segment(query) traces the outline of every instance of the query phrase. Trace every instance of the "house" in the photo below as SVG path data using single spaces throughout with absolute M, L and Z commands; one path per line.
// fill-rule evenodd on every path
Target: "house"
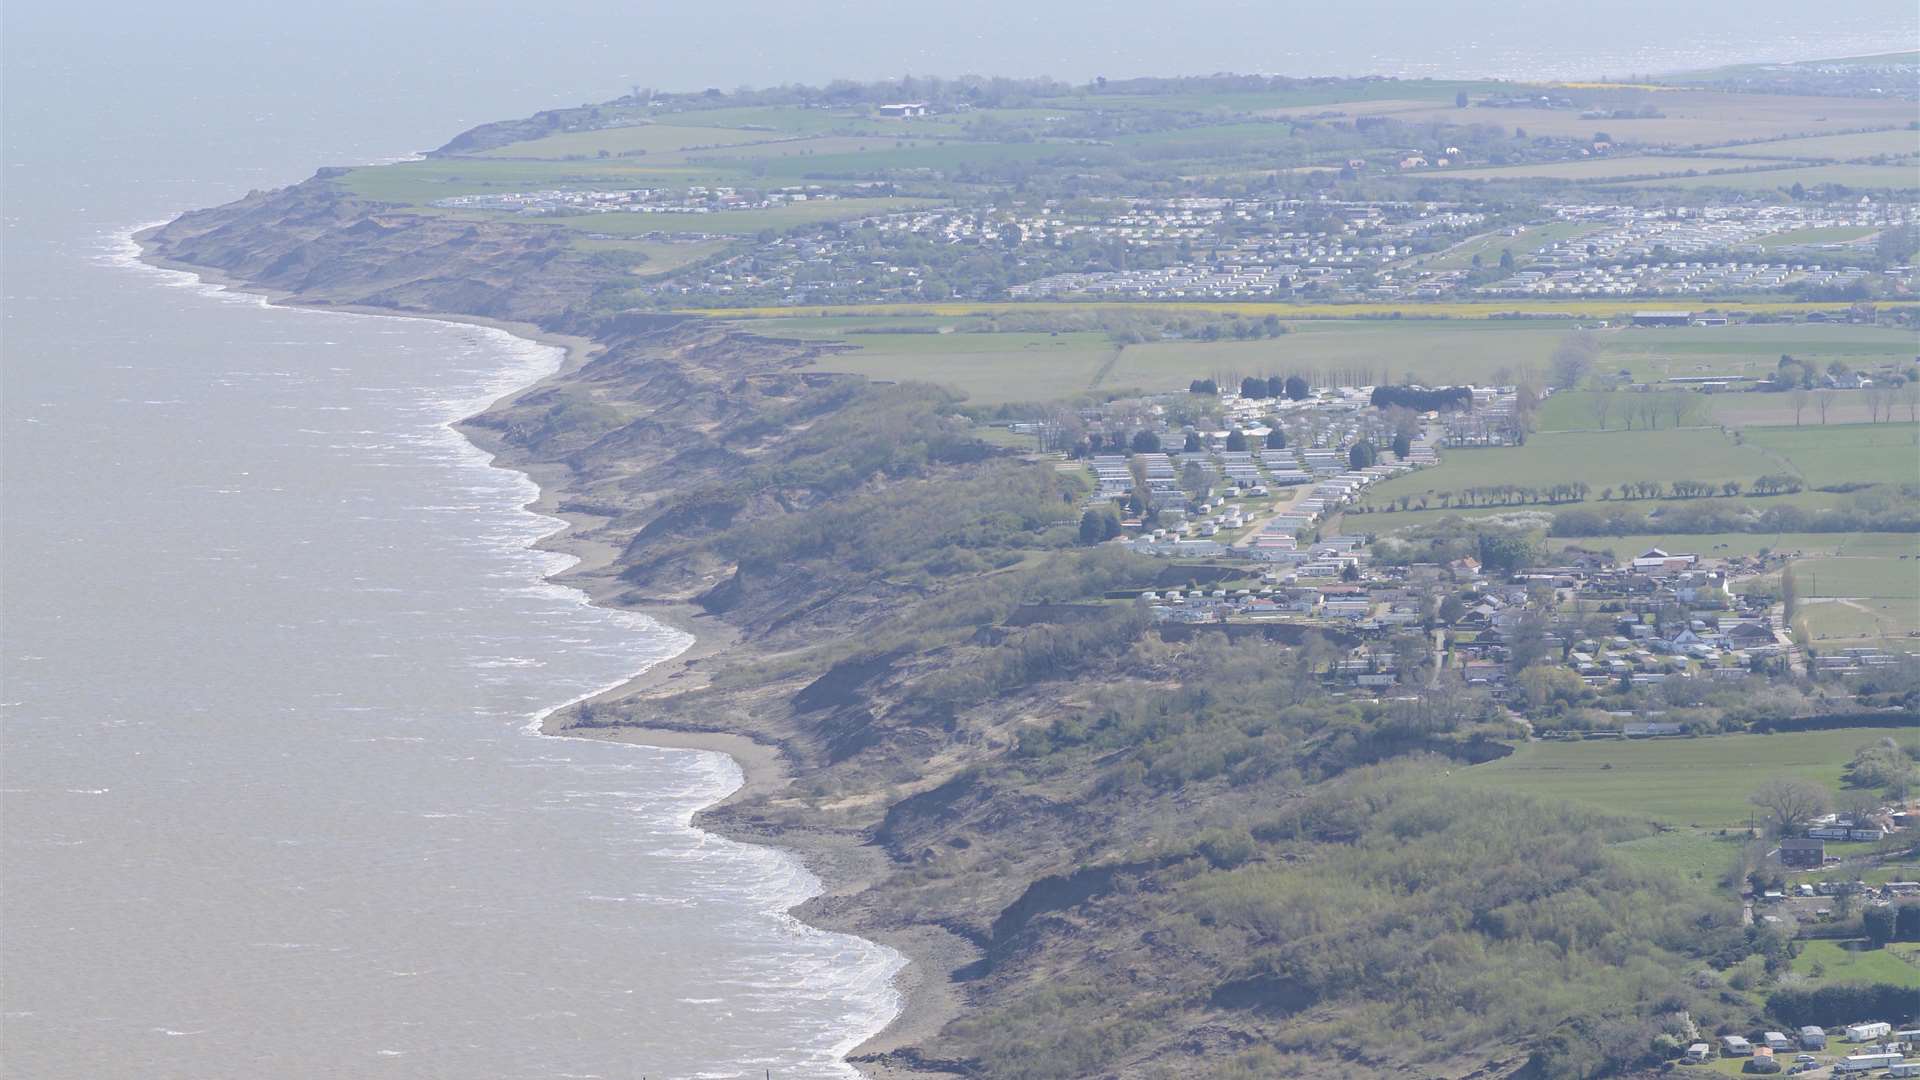
M 929 114 L 929 105 L 925 102 L 905 102 L 899 103 L 880 105 L 877 110 L 880 116 L 887 117 L 906 117 L 923 116 Z
M 1815 838 L 1791 838 L 1782 840 L 1778 856 L 1782 866 L 1801 868 L 1822 866 L 1824 862 L 1824 840 Z

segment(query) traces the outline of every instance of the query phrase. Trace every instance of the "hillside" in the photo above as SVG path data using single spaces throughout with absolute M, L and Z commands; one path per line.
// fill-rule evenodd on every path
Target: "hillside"
M 934 381 L 887 380 L 883 363 L 856 369 L 857 336 L 716 319 L 635 300 L 653 253 L 584 243 L 571 219 L 440 212 L 401 190 L 436 169 L 513 185 L 504 165 L 464 157 L 551 138 L 596 115 L 564 113 L 472 130 L 401 179 L 326 171 L 301 185 L 185 216 L 143 237 L 151 257 L 217 272 L 300 303 L 506 320 L 592 341 L 585 361 L 467 422 L 473 438 L 534 478 L 575 528 L 562 542 L 595 554 L 569 575 L 601 603 L 657 612 L 726 647 L 557 718 L 579 728 L 729 732 L 780 748 L 792 782 L 732 801 L 702 819 L 729 834 L 797 847 L 831 885 L 800 916 L 895 944 L 915 961 L 914 1008 L 854 1059 L 873 1076 L 1085 1077 L 1604 1076 L 1654 1072 L 1693 1037 L 1781 1021 L 1766 980 L 1793 968 L 1793 935 L 1744 913 L 1738 889 L 1757 853 L 1735 840 L 1736 869 L 1682 874 L 1643 854 L 1675 827 L 1631 806 L 1557 798 L 1549 785 L 1457 782 L 1455 775 L 1507 757 L 1540 719 L 1602 713 L 1601 693 L 1642 712 L 1666 703 L 1609 688 L 1536 710 L 1453 677 L 1425 640 L 1441 616 L 1371 639 L 1327 625 L 1168 624 L 1135 598 L 1153 590 L 1258 587 L 1260 570 L 1226 560 L 1159 560 L 1083 540 L 1096 477 L 1061 454 L 998 436 L 985 407 Z M 1361 694 L 1334 677 L 1357 651 L 1395 655 L 1401 674 L 1392 694 Z M 1737 690 L 1683 704 L 1702 729 L 1735 730 L 1759 715 Z M 1714 444 L 1713 481 L 1750 478 L 1759 450 Z M 1863 693 L 1864 709 L 1913 702 L 1902 673 Z M 1145 366 L 1127 379 L 1197 380 L 1209 369 Z M 1433 549 L 1463 556 L 1479 538 L 1433 530 Z M 1825 712 L 1856 689 L 1812 688 L 1800 703 Z M 1423 116 L 1468 88 L 1418 86 Z M 1174 351 L 1188 332 L 1157 316 L 1142 322 Z M 1049 415 L 1012 392 L 991 405 L 1021 418 Z M 656 147 L 643 160 L 680 153 L 693 171 L 708 152 Z

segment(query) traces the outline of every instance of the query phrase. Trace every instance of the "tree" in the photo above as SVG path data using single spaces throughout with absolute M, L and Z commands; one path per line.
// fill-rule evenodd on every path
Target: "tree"
M 1802 415 L 1809 401 L 1809 392 L 1803 388 L 1796 387 L 1788 393 L 1788 399 L 1793 411 L 1795 426 L 1800 426 Z
M 1537 557 L 1536 546 L 1526 534 L 1519 532 L 1482 532 L 1477 539 L 1477 559 L 1488 571 L 1509 573 L 1532 564 Z
M 1568 335 L 1557 345 L 1549 361 L 1549 374 L 1554 386 L 1560 389 L 1575 389 L 1591 370 L 1600 353 L 1600 342 L 1592 332 L 1580 331 Z
M 1297 401 L 1306 399 L 1310 395 L 1311 389 L 1306 380 L 1298 375 L 1286 377 L 1284 384 L 1285 395 L 1291 400 Z
M 1404 460 L 1410 456 L 1411 450 L 1411 438 L 1403 432 L 1394 436 L 1390 447 L 1398 460 Z
M 1766 812 L 1779 833 L 1784 835 L 1798 828 L 1825 811 L 1829 803 L 1829 793 L 1823 785 L 1807 780 L 1788 777 L 1775 777 L 1764 782 L 1749 798 L 1750 803 Z
M 1285 449 L 1288 444 L 1285 431 L 1281 428 L 1277 419 L 1269 419 L 1269 431 L 1264 442 L 1268 449 Z
M 1350 467 L 1356 470 L 1366 469 L 1375 464 L 1377 459 L 1377 451 L 1371 442 L 1363 440 L 1350 446 L 1348 455 Z
M 1154 432 L 1142 430 L 1133 436 L 1131 442 L 1131 449 L 1137 453 L 1150 453 L 1160 451 L 1162 442 Z
M 1180 483 L 1183 490 L 1196 502 L 1204 501 L 1210 497 L 1212 490 L 1212 474 L 1198 461 L 1188 460 L 1181 468 Z
M 1824 389 L 1814 393 L 1815 405 L 1820 417 L 1821 425 L 1826 425 L 1829 410 L 1836 396 L 1836 391 Z
M 1233 452 L 1245 451 L 1248 447 L 1247 437 L 1241 429 L 1235 428 L 1228 433 L 1225 446 L 1226 450 Z
M 1510 249 L 1503 249 L 1499 261 L 1499 268 L 1504 272 L 1511 272 L 1515 267 L 1515 261 Z
M 1217 395 L 1219 390 L 1216 381 L 1212 379 L 1200 379 L 1190 382 L 1189 392 L 1194 394 Z
M 1608 418 L 1612 410 L 1615 392 L 1609 389 L 1595 394 L 1593 398 L 1593 410 L 1599 426 L 1602 431 L 1607 429 Z
M 1252 377 L 1247 377 L 1242 380 L 1240 391 L 1240 396 L 1247 399 L 1261 399 L 1267 397 L 1267 382 L 1264 378 Z
M 1874 948 L 1881 948 L 1896 938 L 1897 914 L 1893 907 L 1884 905 L 1876 905 L 1866 908 L 1862 913 L 1861 923 L 1864 935 Z
M 1083 544 L 1096 544 L 1120 535 L 1121 529 L 1119 518 L 1111 508 L 1102 508 L 1088 509 L 1083 515 L 1079 527 L 1079 541 Z
M 1266 391 L 1265 396 L 1269 398 L 1279 398 L 1285 393 L 1284 380 L 1278 376 L 1269 376 L 1266 381 Z

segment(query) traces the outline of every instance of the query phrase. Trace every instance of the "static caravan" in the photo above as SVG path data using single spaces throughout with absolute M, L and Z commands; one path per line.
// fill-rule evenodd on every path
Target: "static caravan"
M 1849 1025 L 1845 1028 L 1847 1041 L 1862 1042 L 1882 1038 L 1893 1031 L 1891 1024 L 1884 1022 L 1871 1022 Z
M 1852 1054 L 1834 1065 L 1834 1073 L 1866 1072 L 1882 1068 L 1888 1068 L 1902 1063 L 1903 1055 L 1896 1053 Z
M 1738 1056 L 1750 1056 L 1753 1052 L 1752 1044 L 1746 1038 L 1735 1035 L 1728 1035 L 1721 1038 L 1721 1053 L 1725 1056 L 1731 1057 Z
M 1795 1049 L 1795 1043 L 1783 1033 L 1774 1031 L 1769 1031 L 1764 1033 L 1761 1040 L 1767 1048 L 1776 1051 L 1789 1051 Z
M 1825 1049 L 1827 1042 L 1827 1037 L 1824 1029 L 1818 1026 L 1808 1025 L 1800 1028 L 1798 1034 L 1799 1041 L 1802 1049 L 1807 1050 Z
M 1920 1077 L 1920 1061 L 1914 1062 L 1904 1062 L 1890 1066 L 1887 1076 L 1892 1077 Z
M 1705 1063 L 1711 1055 L 1710 1047 L 1705 1043 L 1695 1043 L 1688 1047 L 1685 1053 L 1685 1061 L 1692 1063 Z

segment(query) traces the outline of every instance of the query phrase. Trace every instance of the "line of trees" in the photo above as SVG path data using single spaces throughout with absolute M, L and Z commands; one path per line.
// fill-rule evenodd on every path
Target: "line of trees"
M 1370 405 L 1384 409 L 1394 407 L 1406 408 L 1415 412 L 1468 411 L 1472 410 L 1472 390 L 1468 387 L 1451 387 L 1429 390 L 1406 386 L 1376 386 L 1370 397 Z
M 1242 379 L 1240 387 L 1240 397 L 1252 400 L 1264 400 L 1282 398 L 1298 401 L 1306 399 L 1312 391 L 1306 379 L 1298 375 L 1282 376 L 1272 375 L 1265 377 L 1250 376 Z

